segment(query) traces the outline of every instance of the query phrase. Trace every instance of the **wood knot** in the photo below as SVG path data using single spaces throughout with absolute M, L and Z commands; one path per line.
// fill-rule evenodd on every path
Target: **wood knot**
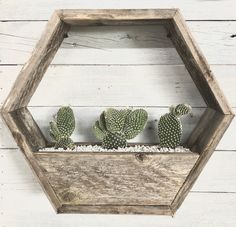
M 71 192 L 64 192 L 62 195 L 62 199 L 66 202 L 70 202 L 76 197 L 75 193 Z
M 18 144 L 22 144 L 24 140 L 22 137 L 21 133 L 20 133 L 17 131 L 13 131 L 12 134 L 15 139 L 16 140 Z
M 172 36 L 170 32 L 168 33 L 167 33 L 166 37 L 168 38 L 172 38 L 170 37 Z
M 68 34 L 69 33 L 64 33 L 64 39 L 69 37 Z
M 146 158 L 146 155 L 143 153 L 137 153 L 136 152 L 135 157 L 139 162 L 143 162 Z

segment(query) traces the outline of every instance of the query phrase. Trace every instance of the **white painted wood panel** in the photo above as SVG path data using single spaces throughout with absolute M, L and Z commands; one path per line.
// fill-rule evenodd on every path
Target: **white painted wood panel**
M 53 63 L 58 64 L 181 64 L 181 61 L 177 54 L 166 37 L 165 31 L 159 26 L 139 26 L 134 28 L 121 26 L 118 32 L 114 28 L 108 27 L 99 27 L 79 29 L 72 30 L 55 57 Z M 236 64 L 236 38 L 232 38 L 231 35 L 235 34 L 236 26 L 236 21 L 212 22 L 198 22 L 195 21 L 187 23 L 196 40 L 210 64 Z M 28 59 L 32 50 L 40 36 L 46 23 L 47 22 L 0 22 L 0 64 L 24 64 Z
M 174 218 L 166 216 L 142 215 L 82 215 L 74 214 L 66 215 L 64 214 L 56 215 L 45 195 L 40 191 L 33 191 L 30 189 L 26 190 L 2 191 L 3 200 L 0 206 L 1 216 L 0 224 L 3 226 L 12 227 L 21 226 L 29 227 L 52 226 L 63 227 L 67 226 L 70 227 L 74 226 L 89 227 L 99 226 L 110 227 L 112 222 L 113 227 L 123 226 L 138 227 L 147 227 L 151 225 L 155 225 L 169 227 L 187 227 L 191 224 L 192 227 L 211 227 L 222 226 L 233 227 L 236 225 L 235 214 L 236 194 L 214 193 L 190 193 L 182 207 L 179 210 Z
M 74 112 L 76 119 L 76 128 L 73 135 L 72 134 L 72 139 L 77 142 L 98 142 L 92 132 L 92 126 L 99 117 L 102 112 L 106 107 L 73 107 Z M 130 142 L 153 143 L 158 143 L 157 130 L 157 121 L 160 117 L 164 113 L 168 112 L 168 108 L 146 108 L 149 114 L 149 117 L 147 125 L 144 131 L 132 140 L 128 141 Z M 58 109 L 58 107 L 29 107 L 30 111 L 44 134 L 50 141 L 50 136 L 48 130 L 48 123 L 52 120 Z M 182 119 L 184 131 L 183 133 L 182 142 L 184 142 L 187 138 L 190 133 L 194 128 L 199 120 L 205 108 L 193 108 L 193 116 L 187 116 Z M 0 148 L 15 148 L 16 146 L 15 142 L 11 138 L 10 132 L 3 123 L 4 122 L 0 121 L 0 134 L 2 139 L 0 141 Z
M 46 1 L 48 0 L 35 0 L 33 4 L 27 0 L 21 0 L 21 4 L 18 4 L 18 1 L 10 0 L 5 1 L 1 1 L 0 20 L 44 20 L 49 18 L 52 13 L 55 9 L 66 8 L 72 9 L 77 8 L 86 9 L 93 8 L 97 9 L 112 8 L 180 8 L 182 12 L 186 19 L 193 20 L 231 20 L 236 19 L 235 12 L 235 0 L 219 1 L 213 1 L 195 0 L 181 0 L 177 1 L 173 0 L 147 0 L 143 1 L 129 0 L 112 0 L 114 1 L 107 0 L 103 0 L 102 3 L 100 1 L 88 0 Z
M 108 67 L 104 66 L 92 67 L 65 66 L 63 67 L 51 67 L 46 73 L 43 79 L 31 100 L 29 105 L 34 106 L 70 105 L 77 106 L 168 106 L 180 103 L 188 103 L 194 107 L 204 107 L 206 106 L 200 94 L 188 73 L 184 67 L 160 66 L 112 66 Z
M 236 142 L 235 137 L 236 125 L 236 121 L 235 118 L 227 130 L 219 144 L 216 149 L 219 150 L 236 150 Z M 17 146 L 10 133 L 9 130 L 2 121 L 1 117 L 0 119 L 0 148 L 16 148 Z M 82 122 L 84 132 L 81 130 L 79 135 L 79 131 L 76 131 L 76 133 L 74 137 L 81 141 L 90 141 L 94 140 L 94 138 L 91 132 L 90 130 L 89 132 L 89 127 L 93 120 L 88 118 L 84 120 L 78 116 L 78 120 Z M 31 107 L 32 114 L 34 112 L 35 117 L 41 126 L 42 130 L 46 133 L 47 129 L 46 130 L 47 121 L 43 120 L 46 115 L 49 121 L 49 115 L 46 114 L 48 112 L 42 112 L 35 108 L 33 111 Z M 150 133 L 147 128 L 145 133 L 136 138 L 139 142 L 144 142 L 144 141 L 148 142 L 155 141 L 155 135 L 153 129 L 151 130 L 151 137 L 149 137 Z M 186 129 L 184 137 L 185 139 L 189 131 L 188 125 L 184 125 L 185 129 Z M 197 121 L 190 122 L 194 124 L 197 123 L 195 122 Z M 236 112 L 236 108 L 234 108 L 235 113 Z M 155 111 L 159 112 L 159 109 Z M 196 119 L 200 117 L 196 116 Z M 192 126 L 190 125 L 192 129 L 193 125 Z M 95 115 L 98 116 L 98 114 Z
M 199 191 L 204 192 L 202 191 L 215 192 L 232 192 L 236 193 L 236 167 L 235 169 L 236 161 L 236 151 L 227 151 L 223 150 L 221 151 L 215 151 L 210 159 L 206 165 L 200 176 L 192 189 L 192 191 L 198 192 Z
M 51 66 L 48 70 L 37 92 L 34 96 L 31 102 L 31 106 L 38 105 L 47 105 L 64 104 L 56 97 L 62 94 L 64 95 L 60 97 L 66 104 L 65 97 L 69 97 L 65 90 L 71 86 L 76 87 L 75 91 L 78 95 L 80 93 L 79 84 L 67 84 L 72 82 L 72 77 L 75 80 L 81 80 L 86 84 L 86 76 L 88 75 L 99 78 L 93 85 L 89 84 L 89 89 L 94 88 L 97 93 L 99 91 L 96 83 L 102 84 L 103 80 L 101 78 L 109 80 L 110 77 L 125 76 L 125 90 L 127 93 L 130 87 L 134 82 L 128 78 L 135 78 L 136 74 L 139 78 L 145 75 L 149 78 L 142 78 L 142 81 L 135 81 L 136 86 L 146 86 L 146 88 L 152 88 L 151 91 L 138 91 L 144 94 L 141 100 L 146 99 L 147 103 L 143 103 L 138 105 L 156 105 L 167 106 L 175 102 L 185 100 L 196 106 L 204 106 L 202 101 L 191 82 L 186 71 L 183 66 L 161 66 L 157 65 L 155 66 L 87 66 L 83 67 L 75 66 Z M 212 65 L 211 67 L 222 89 L 229 101 L 232 107 L 236 107 L 235 77 L 236 65 Z M 0 66 L 0 107 L 6 98 L 22 66 Z M 157 94 L 155 90 L 157 88 L 152 85 L 152 79 L 155 79 L 156 85 L 157 86 L 161 89 L 163 97 L 164 95 L 163 87 L 171 89 L 170 93 L 168 98 L 165 91 L 165 101 L 160 98 L 154 99 L 155 98 L 150 99 L 145 92 L 149 93 L 149 97 L 153 97 Z M 50 84 L 50 90 L 53 89 L 52 93 L 46 100 L 41 98 L 47 88 L 47 83 Z M 53 80 L 57 77 L 58 82 L 65 84 L 65 86 L 61 86 L 62 91 L 58 91 L 59 85 Z M 84 105 L 74 98 L 73 99 L 73 105 Z M 122 103 L 116 103 L 116 105 L 123 105 L 127 104 L 127 100 L 122 100 Z M 112 90 L 108 88 L 112 84 L 103 87 L 107 91 Z M 135 98 L 138 93 L 129 93 L 129 98 L 131 94 Z M 99 98 L 91 94 L 88 95 L 95 99 Z M 121 85 L 123 82 L 122 80 L 116 81 Z M 141 84 L 144 79 L 147 84 Z M 91 101 L 97 105 L 97 100 Z M 106 101 L 107 104 L 114 105 Z M 85 79 L 81 78 L 82 74 Z M 120 76 L 119 72 L 123 72 Z M 175 78 L 175 81 L 171 80 Z

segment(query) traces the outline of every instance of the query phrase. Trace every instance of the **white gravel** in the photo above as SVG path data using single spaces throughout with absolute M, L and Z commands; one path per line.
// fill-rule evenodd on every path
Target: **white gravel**
M 161 148 L 160 146 L 156 145 L 147 146 L 145 145 L 141 145 L 129 146 L 125 148 L 111 149 L 110 150 L 102 148 L 101 146 L 97 145 L 78 145 L 72 151 L 71 149 L 65 150 L 61 148 L 57 149 L 53 148 L 53 147 L 41 149 L 40 148 L 39 152 L 67 152 L 65 151 L 74 152 L 156 152 L 164 153 L 171 152 L 192 152 L 187 148 L 183 148 L 185 147 L 180 146 L 174 149 L 168 148 Z

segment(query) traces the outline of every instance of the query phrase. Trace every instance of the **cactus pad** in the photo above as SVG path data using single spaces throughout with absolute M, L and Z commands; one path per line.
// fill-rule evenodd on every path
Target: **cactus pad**
M 133 111 L 130 109 L 126 109 L 118 110 L 113 108 L 109 108 L 108 110 L 103 112 L 100 116 L 99 121 L 96 121 L 93 127 L 93 132 L 97 139 L 102 141 L 102 146 L 107 149 L 116 149 L 119 147 L 125 147 L 127 144 L 126 140 L 134 138 L 137 135 L 143 130 L 145 126 L 147 121 L 148 115 L 146 111 L 142 109 L 138 109 Z
M 145 126 L 147 121 L 148 115 L 146 111 L 142 109 L 137 109 L 131 112 L 127 115 L 124 127 L 124 132 L 126 139 L 132 139 L 138 135 L 143 130 Z
M 181 122 L 179 118 L 183 115 L 185 115 L 191 112 L 191 106 L 187 104 L 180 104 L 175 107 L 173 106 L 170 107 L 170 113 L 168 113 L 162 116 L 161 117 L 158 123 L 158 134 L 160 141 L 160 147 L 176 148 L 180 143 L 183 130 L 182 131 L 182 126 Z
M 97 139 L 102 140 L 103 140 L 106 135 L 106 133 L 100 126 L 99 121 L 96 121 L 93 127 L 93 132 Z
M 182 132 L 182 126 L 180 121 L 175 115 L 171 114 L 166 114 L 162 116 L 161 115 L 158 126 L 158 134 L 160 141 L 160 146 L 163 147 L 173 148 L 177 147 L 180 143 Z
M 71 136 L 75 128 L 75 120 L 74 116 L 73 111 L 70 107 L 61 107 L 58 112 L 56 118 L 57 125 L 58 129 L 63 136 Z
M 124 135 L 120 133 L 115 133 L 109 132 L 104 138 L 102 142 L 102 147 L 106 149 L 118 149 L 120 147 L 126 147 L 127 144 L 126 139 Z
M 189 114 L 192 110 L 192 107 L 190 105 L 186 104 L 180 104 L 175 107 L 173 106 L 170 107 L 170 112 L 176 116 L 179 117 L 183 115 Z
M 61 135 L 57 127 L 57 126 L 56 122 L 50 122 L 50 134 L 53 140 L 58 141 L 60 139 Z
M 125 123 L 127 115 L 130 115 L 128 114 L 132 111 L 130 109 L 126 109 L 118 110 L 113 108 L 109 108 L 106 112 L 105 115 L 105 119 L 107 130 L 114 133 L 117 132 L 121 132 L 123 130 Z
M 55 142 L 55 148 L 63 148 L 65 149 L 69 148 L 71 149 L 75 146 L 74 145 L 73 141 L 69 138 L 72 134 L 75 128 L 75 120 L 74 116 L 73 111 L 70 107 L 61 107 L 58 111 L 54 121 L 50 122 L 50 134 L 52 138 Z
M 64 137 L 60 138 L 56 143 L 55 146 L 56 150 L 58 148 L 69 149 L 67 148 L 72 149 L 75 147 L 73 140 L 68 137 Z

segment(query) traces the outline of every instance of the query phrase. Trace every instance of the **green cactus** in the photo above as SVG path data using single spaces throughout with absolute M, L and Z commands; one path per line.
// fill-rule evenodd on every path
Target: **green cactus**
M 61 107 L 58 111 L 54 121 L 50 122 L 50 134 L 52 138 L 55 142 L 55 148 L 59 148 L 68 149 L 66 148 L 73 149 L 74 147 L 74 143 L 70 138 L 75 128 L 75 120 L 74 116 L 73 111 L 70 107 L 66 106 L 68 107 Z
M 100 120 L 96 121 L 93 127 L 93 132 L 97 139 L 102 141 L 102 147 L 106 149 L 116 149 L 120 147 L 127 147 L 127 139 L 132 139 L 138 135 L 144 128 L 146 124 L 148 116 L 147 112 L 142 109 L 137 109 L 133 111 L 130 109 L 126 109 L 118 110 L 113 108 L 109 108 L 100 115 Z
M 65 149 L 65 150 L 69 148 L 70 149 L 74 149 L 75 146 L 73 140 L 71 138 L 67 137 L 63 137 L 61 138 L 56 142 L 55 147 L 56 149 L 61 148 Z
M 103 138 L 102 143 L 102 147 L 108 149 L 118 149 L 120 147 L 125 147 L 127 146 L 127 142 L 125 136 L 121 133 L 117 133 L 119 132 L 115 133 L 110 132 Z
M 161 117 L 158 123 L 158 134 L 160 142 L 160 146 L 163 147 L 171 148 L 175 148 L 180 144 L 182 132 L 183 132 L 182 127 L 182 125 L 180 119 L 181 116 L 191 113 L 192 109 L 190 105 L 186 104 L 180 104 L 175 107 L 176 106 L 171 106 L 169 109 L 170 113 L 168 113 L 162 116 Z

